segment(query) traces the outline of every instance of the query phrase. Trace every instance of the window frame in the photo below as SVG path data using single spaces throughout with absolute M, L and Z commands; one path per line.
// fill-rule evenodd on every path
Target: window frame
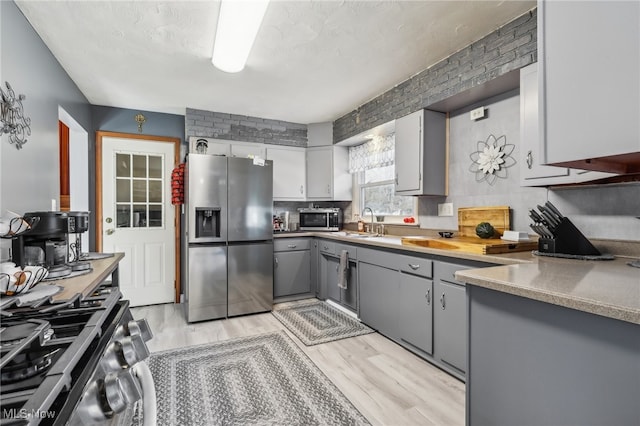
M 352 211 L 352 221 L 356 222 L 360 219 L 368 222 L 366 217 L 362 217 L 362 209 L 365 207 L 362 205 L 363 191 L 366 188 L 387 185 L 396 183 L 394 179 L 370 183 L 364 183 L 364 177 L 365 171 L 361 171 L 353 174 L 353 188 Z M 397 225 L 397 224 L 408 225 L 402 221 L 407 215 L 384 215 L 384 222 L 378 222 L 376 217 L 374 219 L 374 223 L 392 224 Z M 415 219 L 415 223 L 409 224 L 415 226 L 419 225 L 419 213 L 418 209 L 419 205 L 418 197 L 413 197 L 413 216 Z

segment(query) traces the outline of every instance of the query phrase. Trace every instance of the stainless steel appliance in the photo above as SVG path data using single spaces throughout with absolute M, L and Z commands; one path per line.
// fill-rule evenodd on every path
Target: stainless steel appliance
M 184 274 L 185 282 L 186 314 L 188 322 L 200 321 L 268 311 L 272 310 L 273 294 L 272 191 L 273 171 L 272 161 L 259 162 L 250 159 L 189 153 L 185 172 L 186 194 L 186 257 Z
M 154 424 L 155 392 L 152 378 L 144 360 L 149 354 L 145 342 L 152 337 L 146 320 L 134 321 L 128 307 L 128 301 L 123 301 L 115 279 L 110 286 L 102 285 L 90 296 L 82 298 L 80 294 L 70 301 L 52 302 L 48 299 L 3 303 L 1 308 L 2 326 L 0 330 L 1 370 L 0 403 L 0 424 L 43 425 L 103 425 L 130 424 L 135 404 L 141 401 L 145 415 L 145 424 Z
M 339 231 L 342 226 L 342 212 L 340 208 L 299 208 L 299 230 L 316 231 Z

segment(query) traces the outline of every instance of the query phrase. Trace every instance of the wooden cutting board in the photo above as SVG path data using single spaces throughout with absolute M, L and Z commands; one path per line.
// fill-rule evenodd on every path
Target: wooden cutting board
M 459 237 L 442 238 L 403 237 L 401 241 L 403 245 L 407 245 L 421 247 L 464 252 L 479 254 L 494 254 L 535 250 L 539 247 L 536 241 L 524 241 L 516 242 L 497 239 L 482 239 L 478 237 Z
M 467 207 L 458 209 L 458 236 L 465 237 L 471 237 L 480 239 L 475 232 L 476 226 L 482 222 L 488 222 L 493 226 L 496 232 L 495 238 L 502 236 L 505 230 L 511 230 L 510 223 L 510 210 L 509 206 L 493 206 L 489 207 Z

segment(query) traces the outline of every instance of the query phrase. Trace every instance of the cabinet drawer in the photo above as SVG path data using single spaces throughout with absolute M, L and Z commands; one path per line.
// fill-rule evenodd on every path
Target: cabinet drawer
M 463 285 L 466 283 L 456 280 L 455 275 L 454 275 L 456 271 L 468 269 L 472 269 L 474 267 L 464 265 L 448 263 L 437 262 L 435 266 L 436 274 L 438 279 L 450 282 L 459 284 Z
M 310 239 L 306 238 L 280 238 L 274 240 L 274 251 L 277 252 L 287 251 L 308 250 L 310 249 Z
M 417 257 L 404 255 L 399 257 L 400 265 L 400 271 L 410 273 L 415 275 L 424 277 L 431 278 L 433 274 L 433 262 L 428 259 Z
M 398 266 L 398 262 L 397 255 L 386 251 L 373 249 L 363 248 L 361 247 L 358 251 L 358 261 L 371 264 L 380 266 L 388 269 L 397 270 Z
M 324 240 L 320 240 L 318 241 L 319 251 L 322 253 L 335 255 L 336 253 L 336 243 Z
M 356 261 L 357 259 L 357 248 L 354 246 L 337 243 L 335 245 L 335 254 L 336 256 L 340 256 L 342 252 L 342 250 L 346 250 L 348 252 L 348 256 L 350 261 Z

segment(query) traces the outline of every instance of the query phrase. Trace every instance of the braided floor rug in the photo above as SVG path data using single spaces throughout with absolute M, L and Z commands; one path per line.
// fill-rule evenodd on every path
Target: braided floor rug
M 272 311 L 273 315 L 286 327 L 307 346 L 313 345 L 371 333 L 375 331 L 327 303 L 322 301 L 312 301 L 289 307 Z
M 368 421 L 362 415 L 283 331 L 166 351 L 152 354 L 148 361 L 155 382 L 157 397 L 157 425 L 368 425 Z M 142 419 L 138 412 L 133 424 L 142 425 Z

